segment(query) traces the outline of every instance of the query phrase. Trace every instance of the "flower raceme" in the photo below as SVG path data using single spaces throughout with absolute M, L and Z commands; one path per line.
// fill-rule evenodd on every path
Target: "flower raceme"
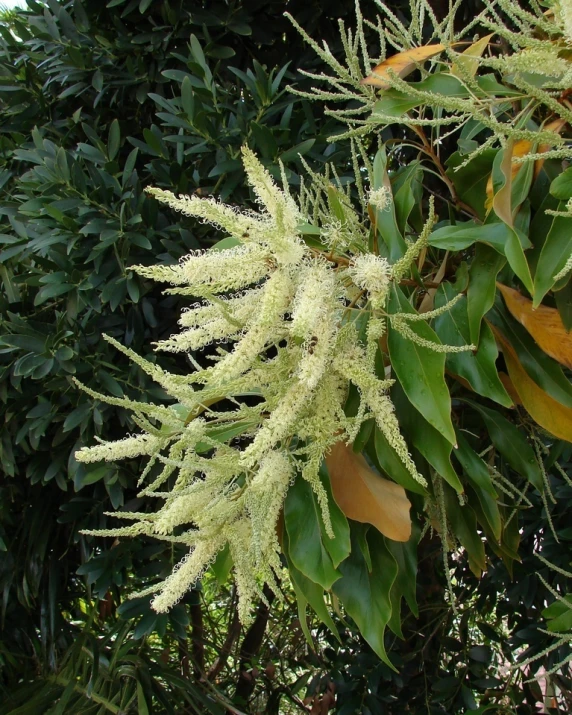
M 375 355 L 385 328 L 385 309 L 392 281 L 398 281 L 426 243 L 434 218 L 432 206 L 428 223 L 417 242 L 410 245 L 403 259 L 392 266 L 385 258 L 366 252 L 335 256 L 332 250 L 319 251 L 304 244 L 300 226 L 309 221 L 285 186 L 281 190 L 250 150 L 242 150 L 246 174 L 259 205 L 259 211 L 240 211 L 211 199 L 179 197 L 160 189 L 148 189 L 149 194 L 177 211 L 216 226 L 237 241 L 233 247 L 194 253 L 174 266 L 132 267 L 141 276 L 172 284 L 168 291 L 200 299 L 180 317 L 181 332 L 156 344 L 159 350 L 188 353 L 218 344 L 210 366 L 182 375 L 171 374 L 112 339 L 106 338 L 158 382 L 177 403 L 169 407 L 100 395 L 84 387 L 92 397 L 130 408 L 141 434 L 79 450 L 75 456 L 82 462 L 149 456 L 149 461 L 141 477 L 142 494 L 162 498 L 165 504 L 155 513 L 116 513 L 133 524 L 91 534 L 122 536 L 143 534 L 187 546 L 190 551 L 168 578 L 138 594 L 155 594 L 152 605 L 159 613 L 171 609 L 227 544 L 232 555 L 243 623 L 249 620 L 253 599 L 262 597 L 263 582 L 278 592 L 276 576 L 282 571 L 276 526 L 289 485 L 298 476 L 308 481 L 320 502 L 328 538 L 334 538 L 326 491 L 319 474 L 326 452 L 339 440 L 353 441 L 363 421 L 372 417 L 415 481 L 425 483 L 410 456 L 387 392 L 393 381 L 375 374 Z M 343 410 L 351 382 L 358 388 L 362 403 L 357 417 L 347 417 Z M 394 327 L 413 340 L 417 337 L 407 324 L 416 314 L 392 316 Z M 337 222 L 343 230 L 360 222 L 355 212 L 343 226 L 339 216 L 322 216 L 323 228 Z M 364 318 L 368 320 L 364 338 L 359 337 Z M 216 409 L 223 399 L 234 409 Z

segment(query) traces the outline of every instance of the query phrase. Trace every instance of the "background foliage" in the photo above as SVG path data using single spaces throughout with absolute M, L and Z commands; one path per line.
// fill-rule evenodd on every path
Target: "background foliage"
M 96 542 L 79 534 L 80 529 L 102 527 L 111 508 L 136 506 L 137 461 L 118 466 L 78 465 L 71 455 L 78 446 L 125 433 L 132 427 L 124 410 L 93 402 L 69 383 L 73 374 L 98 392 L 162 400 L 164 395 L 99 337 L 104 331 L 148 357 L 151 343 L 170 334 L 180 311 L 178 302 L 128 270 L 133 263 L 172 262 L 191 249 L 214 242 L 213 232 L 190 221 L 179 222 L 142 193 L 148 184 L 198 195 L 216 194 L 228 202 L 242 205 L 250 200 L 238 155 L 245 140 L 274 172 L 279 158 L 286 164 L 292 185 L 298 182 L 299 152 L 317 168 L 327 160 L 347 173 L 350 148 L 325 142 L 336 126 L 319 105 L 286 93 L 286 84 L 309 87 L 297 68 L 324 69 L 282 14 L 284 3 L 119 1 L 29 2 L 27 10 L 6 14 L 1 25 L 0 183 L 2 187 L 0 274 L 1 281 L 0 406 L 2 421 L 0 507 L 0 583 L 3 591 L 0 665 L 1 713 L 78 712 L 298 712 L 538 712 L 539 683 L 507 670 L 519 648 L 528 656 L 544 651 L 555 639 L 539 630 L 544 607 L 555 599 L 539 576 L 563 593 L 569 590 L 567 578 L 541 565 L 533 554 L 541 538 L 545 557 L 566 570 L 571 532 L 566 520 L 572 489 L 557 470 L 549 476 L 556 507 L 531 490 L 528 506 L 505 533 L 502 548 L 487 551 L 486 572 L 477 579 L 484 553 L 474 539 L 453 557 L 456 613 L 448 601 L 440 540 L 427 533 L 420 544 L 416 594 L 419 618 L 403 602 L 403 626 L 393 623 L 385 644 L 399 673 L 392 672 L 366 644 L 351 619 L 335 618 L 338 639 L 311 615 L 309 624 L 317 651 L 306 645 L 294 593 L 287 590 L 285 606 L 261 607 L 252 628 L 242 632 L 236 617 L 236 598 L 222 557 L 202 584 L 167 616 L 153 614 L 147 601 L 127 601 L 124 596 L 134 585 L 170 570 L 175 557 L 161 546 L 141 541 Z M 326 39 L 335 55 L 342 56 L 335 20 L 354 11 L 347 3 L 289 3 L 289 10 L 310 35 Z M 499 410 L 511 423 L 495 428 L 508 473 L 519 454 L 510 428 L 519 420 L 528 425 L 526 413 Z M 535 345 L 499 302 L 494 317 L 523 355 Z M 412 155 L 405 153 L 391 165 L 394 182 L 421 183 Z M 487 412 L 462 411 L 465 426 L 484 438 Z M 482 203 L 494 156 L 483 154 L 477 179 Z M 384 471 L 375 434 L 360 435 L 371 461 Z M 535 209 L 546 197 L 550 165 L 529 201 Z M 549 668 L 568 654 L 565 644 L 536 663 Z M 550 457 L 566 470 L 571 453 L 564 442 Z M 570 705 L 570 680 L 560 672 L 557 685 Z M 538 368 L 554 378 L 553 365 L 534 353 Z M 547 700 L 545 712 L 565 712 L 563 701 Z M 384 140 L 403 136 L 398 124 L 384 130 Z M 452 328 L 444 321 L 434 329 L 447 341 Z M 469 503 L 479 516 L 478 490 L 469 493 Z M 568 300 L 556 300 L 566 324 Z M 459 22 L 476 8 L 466 1 Z M 483 517 L 479 532 L 495 528 Z M 519 562 L 511 549 L 520 538 Z M 552 528 L 547 527 L 546 510 L 552 511 Z M 459 195 L 469 202 L 459 177 Z

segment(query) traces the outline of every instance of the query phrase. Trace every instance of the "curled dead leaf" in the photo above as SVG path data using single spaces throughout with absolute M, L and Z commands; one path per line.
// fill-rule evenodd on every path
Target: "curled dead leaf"
M 396 541 L 404 542 L 409 540 L 411 533 L 410 503 L 402 486 L 382 477 L 371 469 L 362 455 L 354 453 L 352 449 L 342 442 L 338 442 L 331 449 L 326 458 L 326 462 L 335 501 L 347 517 L 363 523 L 368 523 L 374 526 L 385 536 Z
M 557 309 L 541 305 L 534 310 L 530 300 L 517 291 L 502 284 L 497 283 L 508 309 L 515 319 L 519 321 L 527 330 L 541 349 L 548 355 L 567 367 L 572 369 L 572 333 L 567 332 Z
M 536 423 L 555 436 L 566 441 L 572 442 L 572 410 L 559 402 L 546 393 L 528 374 L 520 362 L 515 350 L 505 336 L 495 326 L 491 324 L 492 329 L 502 349 L 510 379 L 524 407 Z
M 393 71 L 396 75 L 402 78 L 411 73 L 419 64 L 443 51 L 446 47 L 441 44 L 434 44 L 415 48 L 399 53 L 388 58 L 374 68 L 369 75 L 362 80 L 361 84 L 373 86 L 382 89 L 387 89 L 391 86 L 389 70 Z

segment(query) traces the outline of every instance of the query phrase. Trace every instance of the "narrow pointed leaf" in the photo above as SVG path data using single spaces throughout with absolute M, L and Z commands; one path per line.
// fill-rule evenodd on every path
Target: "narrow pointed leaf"
M 512 401 L 501 382 L 495 365 L 498 354 L 498 350 L 493 336 L 489 328 L 485 325 L 482 330 L 480 343 L 476 352 L 470 351 L 448 354 L 446 358 L 446 367 L 452 373 L 460 376 L 466 380 L 474 391 L 483 396 L 491 399 L 506 407 L 512 406 Z M 434 327 L 437 334 L 443 343 L 456 346 L 462 346 L 470 343 L 470 334 L 467 309 L 467 299 L 463 295 L 450 310 L 436 318 Z M 454 298 L 458 294 L 449 282 L 441 286 L 437 292 L 435 302 L 437 308 L 442 306 Z
M 538 308 L 547 292 L 554 286 L 556 276 L 563 267 L 572 253 L 572 219 L 560 216 L 555 216 L 541 251 L 536 268 L 534 279 L 533 308 Z M 559 211 L 565 211 L 565 203 L 561 201 L 558 207 Z
M 512 423 L 505 418 L 496 410 L 492 410 L 477 403 L 467 400 L 481 415 L 485 423 L 494 446 L 516 472 L 530 481 L 539 491 L 543 491 L 544 485 L 542 473 L 533 449 L 522 432 Z
M 284 509 L 285 524 L 289 540 L 289 551 L 292 562 L 303 574 L 326 590 L 330 590 L 331 586 L 341 575 L 334 565 L 325 544 L 325 540 L 329 538 L 324 532 L 321 520 L 320 508 L 314 493 L 309 484 L 299 477 L 288 491 Z
M 405 338 L 391 327 L 388 337 L 388 345 L 392 366 L 409 400 L 430 424 L 452 444 L 456 443 L 451 417 L 451 403 L 449 391 L 444 378 L 445 355 L 419 345 Z M 416 313 L 407 300 L 399 287 L 394 287 L 390 297 L 390 313 Z M 413 331 L 423 339 L 439 344 L 439 338 L 426 322 L 420 321 L 409 324 Z
M 357 625 L 362 635 L 379 657 L 390 667 L 395 670 L 386 652 L 384 641 L 384 633 L 391 616 L 391 607 L 390 592 L 397 573 L 397 564 L 385 544 L 384 537 L 375 530 L 370 530 L 367 536 L 372 561 L 370 570 L 358 542 L 352 536 L 352 548 L 350 556 L 339 566 L 343 577 L 334 584 L 334 592 Z
M 483 244 L 478 244 L 475 248 L 475 255 L 469 270 L 469 286 L 467 292 L 467 312 L 469 327 L 470 342 L 479 346 L 482 317 L 493 307 L 496 291 L 496 277 L 506 262 L 506 258 L 493 248 Z
M 396 482 L 406 489 L 423 495 L 427 495 L 427 490 L 413 478 L 389 443 L 376 425 L 374 429 L 374 450 L 377 463 L 384 473 Z
M 451 453 L 454 446 L 447 440 L 418 413 L 408 400 L 401 386 L 397 384 L 392 387 L 391 395 L 396 408 L 396 412 L 404 433 L 414 446 L 444 480 L 459 493 L 463 492 L 463 487 L 451 463 Z

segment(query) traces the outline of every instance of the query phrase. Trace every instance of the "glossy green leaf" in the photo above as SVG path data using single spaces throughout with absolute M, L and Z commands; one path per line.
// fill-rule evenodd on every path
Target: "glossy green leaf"
M 340 640 L 338 631 L 331 617 L 327 606 L 324 600 L 324 590 L 320 585 L 308 578 L 293 565 L 290 555 L 289 540 L 287 532 L 284 532 L 284 551 L 288 564 L 288 570 L 301 611 L 305 609 L 306 604 L 310 605 L 322 623 L 327 626 L 337 639 Z M 305 623 L 305 617 L 300 613 L 301 619 L 301 623 Z M 312 639 L 307 636 L 309 643 L 312 644 Z
M 457 251 L 463 250 L 476 242 L 486 243 L 505 256 L 514 272 L 522 281 L 527 288 L 532 292 L 532 280 L 523 249 L 531 246 L 530 240 L 523 234 L 518 232 L 503 222 L 487 223 L 481 226 L 472 220 L 463 224 L 447 226 L 438 229 L 429 236 L 429 244 L 442 249 Z
M 477 352 L 469 351 L 448 354 L 446 358 L 446 366 L 449 371 L 465 379 L 476 393 L 489 398 L 506 407 L 512 406 L 512 401 L 499 378 L 495 363 L 498 356 L 498 351 L 494 337 L 489 327 L 485 324 L 482 329 Z M 435 320 L 435 330 L 441 341 L 446 345 L 462 346 L 470 343 L 470 334 L 467 310 L 467 298 L 463 295 L 453 307 Z M 445 283 L 440 286 L 435 298 L 435 307 L 439 308 L 456 297 L 457 293 L 450 283 Z
M 567 217 L 555 216 L 541 251 L 536 268 L 534 280 L 533 307 L 538 307 L 546 294 L 553 286 L 555 282 L 554 278 L 563 267 L 572 253 L 572 219 Z M 559 211 L 565 211 L 565 205 L 563 201 L 558 206 Z
M 419 451 L 437 472 L 460 494 L 464 489 L 451 463 L 450 455 L 454 446 L 447 440 L 420 415 L 407 398 L 405 393 L 400 385 L 396 383 L 391 390 L 391 394 L 402 430 L 406 437 Z
M 466 492 L 468 499 L 468 504 L 473 510 L 479 523 L 485 532 L 488 544 L 495 554 L 499 555 L 503 524 L 498 500 L 493 497 L 487 492 L 479 488 L 468 487 Z
M 489 223 L 482 225 L 474 221 L 469 221 L 462 223 L 442 227 L 432 232 L 429 238 L 430 245 L 443 249 L 457 251 L 463 250 L 478 242 L 484 243 L 494 248 L 500 253 L 505 253 L 507 241 L 509 241 L 512 233 L 511 228 L 501 222 Z M 523 239 L 526 248 L 531 245 L 527 239 Z
M 493 307 L 496 291 L 496 277 L 506 262 L 506 258 L 489 246 L 478 244 L 475 249 L 475 254 L 469 270 L 469 284 L 467 294 L 467 315 L 469 326 L 470 343 L 479 344 L 482 317 Z
M 114 119 L 110 126 L 107 146 L 108 156 L 111 162 L 116 157 L 119 151 L 121 134 L 120 136 L 120 128 L 118 120 Z
M 280 156 L 281 161 L 285 163 L 287 162 L 299 160 L 299 156 L 307 154 L 311 150 L 314 145 L 316 140 L 312 138 L 303 141 L 293 147 L 286 150 Z
M 401 543 L 388 539 L 385 540 L 386 545 L 393 557 L 398 567 L 397 575 L 392 588 L 392 602 L 394 592 L 399 594 L 399 601 L 403 596 L 414 616 L 418 617 L 419 612 L 417 602 L 416 592 L 418 563 L 417 554 L 417 549 L 420 533 L 419 527 L 415 526 L 410 540 L 405 543 Z
M 566 201 L 572 197 L 572 167 L 569 167 L 554 179 L 550 185 L 550 194 L 560 201 Z
M 326 536 L 324 543 L 336 569 L 342 561 L 349 555 L 351 548 L 349 523 L 346 517 L 336 502 L 333 495 L 330 482 L 325 464 L 321 465 L 319 476 L 323 487 L 327 495 L 328 499 L 330 519 L 335 536 L 333 539 Z M 325 534 L 325 528 L 322 520 L 320 511 L 319 513 L 322 530 Z M 312 491 L 312 495 L 316 498 Z
M 476 504 L 470 499 L 469 501 L 479 521 L 485 521 L 483 525 L 489 528 L 494 539 L 500 541 L 502 530 L 502 523 L 497 500 L 497 494 L 492 483 L 487 466 L 471 447 L 462 432 L 458 429 L 457 433 L 458 443 L 458 449 L 454 451 L 454 455 L 462 466 L 465 474 L 471 483 L 472 489 L 469 494 L 474 493 L 478 503 Z
M 464 472 L 476 488 L 488 492 L 491 496 L 496 497 L 497 493 L 492 483 L 489 471 L 486 464 L 476 453 L 471 447 L 468 441 L 461 430 L 456 431 L 458 448 L 453 453 L 463 468 Z
M 325 543 L 329 538 L 324 531 L 320 509 L 315 496 L 309 484 L 299 477 L 290 488 L 285 501 L 284 510 L 285 524 L 289 540 L 289 551 L 292 562 L 303 574 L 326 590 L 330 590 L 334 582 L 340 578 L 341 573 L 335 567 Z
M 409 400 L 433 427 L 441 433 L 453 445 L 455 441 L 454 429 L 451 420 L 451 404 L 449 391 L 444 378 L 445 355 L 421 346 L 403 337 L 397 330 L 389 328 L 388 347 L 392 366 Z M 399 287 L 394 286 L 390 295 L 389 306 L 390 313 L 416 313 Z M 438 344 L 441 341 L 425 321 L 410 322 L 411 329 L 421 338 Z
M 479 577 L 481 572 L 486 569 L 486 560 L 484 544 L 477 530 L 477 521 L 474 511 L 467 505 L 461 506 L 455 493 L 448 485 L 443 485 L 445 496 L 445 502 L 447 519 L 453 532 L 466 550 L 469 557 L 469 563 L 472 571 Z
M 396 191 L 395 190 L 394 201 L 397 225 L 401 233 L 405 234 L 408 220 L 413 209 L 418 201 L 416 193 L 415 187 L 419 188 L 423 174 L 421 164 L 417 162 L 412 162 L 406 169 L 407 174 Z
M 373 106 L 372 115 L 380 114 L 386 117 L 393 117 L 398 118 L 420 104 L 420 99 L 408 95 L 393 88 L 391 88 L 382 92 L 380 97 Z
M 541 492 L 544 488 L 543 477 L 533 449 L 522 432 L 498 412 L 471 401 L 466 401 L 480 413 L 485 423 L 494 446 L 516 472 L 525 478 Z
M 393 262 L 397 260 L 405 253 L 406 247 L 405 241 L 398 227 L 393 200 L 387 209 L 382 211 L 377 209 L 375 211 L 375 218 L 377 230 L 383 241 L 386 245 L 389 253 L 389 259 Z M 391 193 L 391 184 L 387 169 L 387 156 L 383 146 L 376 154 L 373 166 L 373 175 L 372 188 L 377 189 L 385 186 Z
M 548 630 L 552 632 L 564 632 L 572 630 L 572 595 L 566 595 L 563 600 L 559 600 L 555 601 L 549 606 L 542 611 L 542 616 L 548 620 Z
M 548 630 L 552 632 L 569 632 L 572 628 L 572 607 L 548 622 Z
M 351 555 L 339 566 L 343 576 L 334 585 L 333 591 L 340 600 L 348 614 L 353 618 L 365 639 L 381 659 L 389 666 L 395 670 L 386 652 L 384 641 L 384 633 L 391 616 L 391 605 L 390 592 L 397 574 L 397 565 L 386 545 L 384 537 L 375 529 L 370 529 L 367 536 L 372 561 L 370 572 L 362 551 L 353 535 Z
M 498 150 L 492 149 L 487 149 L 472 159 L 467 165 L 457 169 L 464 161 L 465 157 L 458 152 L 453 153 L 447 162 L 447 174 L 454 184 L 458 197 L 474 209 L 480 219 L 484 220 L 486 213 L 485 203 L 487 182 L 490 176 L 494 159 Z
M 413 478 L 384 436 L 376 425 L 374 429 L 373 443 L 374 447 L 375 460 L 379 466 L 382 472 L 406 489 L 421 494 L 427 494 L 426 489 L 416 481 Z

